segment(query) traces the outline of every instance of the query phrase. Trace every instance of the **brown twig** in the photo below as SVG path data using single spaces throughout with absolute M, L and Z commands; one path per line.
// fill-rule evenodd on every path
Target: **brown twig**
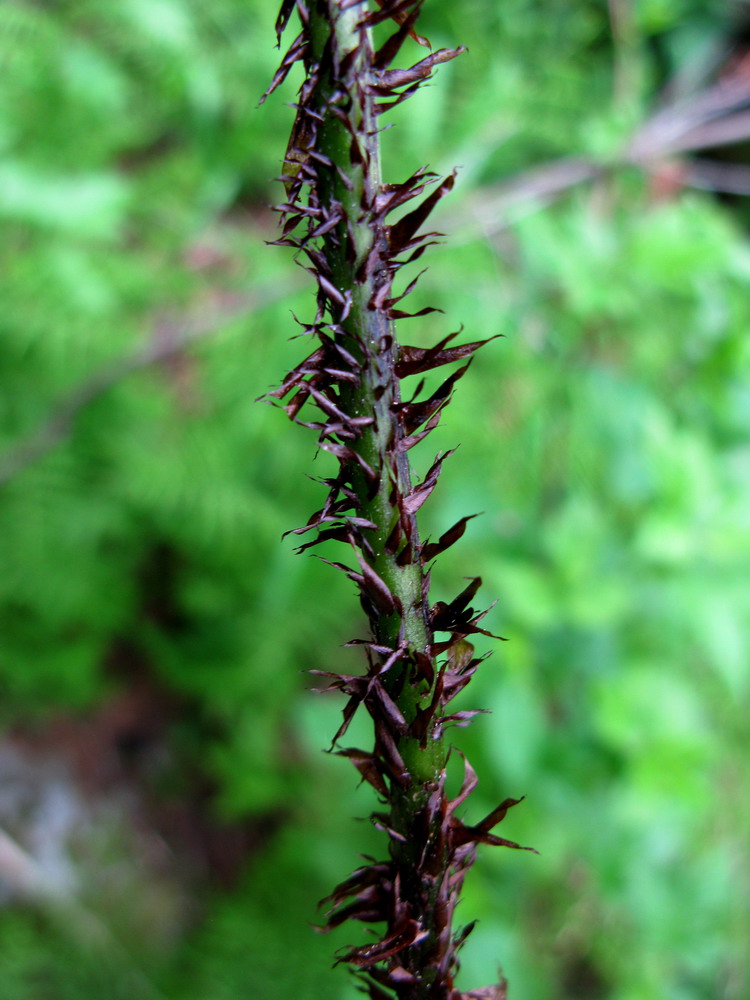
M 502 184 L 489 186 L 474 192 L 455 215 L 446 219 L 443 224 L 467 240 L 478 228 L 490 236 L 506 229 L 523 215 L 545 208 L 579 186 L 633 167 L 650 174 L 659 171 L 665 163 L 677 164 L 680 186 L 738 195 L 750 195 L 750 167 L 694 157 L 688 154 L 750 140 L 750 80 L 743 74 L 724 80 L 689 98 L 673 102 L 652 114 L 624 144 L 621 154 L 606 162 L 588 158 L 566 158 L 533 168 Z
M 71 433 L 77 416 L 91 404 L 126 378 L 136 372 L 166 362 L 198 343 L 218 334 L 231 321 L 256 312 L 284 298 L 300 285 L 300 281 L 290 279 L 273 286 L 255 290 L 249 293 L 222 297 L 220 304 L 211 311 L 178 320 L 164 319 L 158 322 L 150 340 L 104 366 L 71 390 L 41 423 L 37 429 L 0 457 L 0 490 L 33 463 L 53 449 Z

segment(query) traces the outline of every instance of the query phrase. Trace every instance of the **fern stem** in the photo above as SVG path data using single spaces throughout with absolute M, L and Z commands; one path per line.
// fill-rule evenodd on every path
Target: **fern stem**
M 467 762 L 463 789 L 452 802 L 446 797 L 444 727 L 450 720 L 465 722 L 473 713 L 446 714 L 446 706 L 468 682 L 479 664 L 465 636 L 484 631 L 469 604 L 481 581 L 475 578 L 451 604 L 428 607 L 429 561 L 461 536 L 470 517 L 463 518 L 433 544 L 421 544 L 415 516 L 435 485 L 445 456 L 438 456 L 421 483 L 413 484 L 408 452 L 434 428 L 454 386 L 469 365 L 457 369 L 428 399 L 402 401 L 400 378 L 471 357 L 484 341 L 447 348 L 455 334 L 428 350 L 398 345 L 393 321 L 403 315 L 391 288 L 399 268 L 422 254 L 429 239 L 417 232 L 438 200 L 453 186 L 447 177 L 396 223 L 387 224 L 388 213 L 418 197 L 435 178 L 422 170 L 396 186 L 381 183 L 378 123 L 380 114 L 411 95 L 437 64 L 451 59 L 463 50 L 438 50 L 404 71 L 387 68 L 409 36 L 428 46 L 412 29 L 423 0 L 380 0 L 374 12 L 365 0 L 283 0 L 276 31 L 281 32 L 296 8 L 304 28 L 283 59 L 269 92 L 279 85 L 295 61 L 304 60 L 306 73 L 283 177 L 290 200 L 280 207 L 284 223 L 282 242 L 307 256 L 318 285 L 318 313 L 309 328 L 321 345 L 272 392 L 295 421 L 305 403 L 314 403 L 324 420 L 306 423 L 319 431 L 319 446 L 339 458 L 339 475 L 325 481 L 331 490 L 324 505 L 297 534 L 317 529 L 317 537 L 300 548 L 332 540 L 347 543 L 357 565 L 333 564 L 357 583 L 372 635 L 365 642 L 369 671 L 362 678 L 331 674 L 331 686 L 350 696 L 334 745 L 344 736 L 354 711 L 363 704 L 374 721 L 374 750 L 342 749 L 390 807 L 372 818 L 389 836 L 389 860 L 364 866 L 332 892 L 328 925 L 333 927 L 349 918 L 387 925 L 379 943 L 352 948 L 340 957 L 360 970 L 372 1000 L 469 1000 L 454 988 L 458 949 L 466 934 L 452 935 L 452 918 L 462 882 L 479 842 L 520 846 L 488 833 L 517 800 L 508 799 L 476 827 L 467 827 L 454 815 L 477 781 Z M 375 52 L 371 38 L 372 26 L 393 19 L 398 28 Z M 504 991 L 498 986 L 484 996 L 501 1000 Z M 450 633 L 447 641 L 435 642 L 435 631 Z
M 324 120 L 318 136 L 318 150 L 334 164 L 320 185 L 322 205 L 342 205 L 344 215 L 334 231 L 337 240 L 326 239 L 323 250 L 339 291 L 351 297 L 351 310 L 341 326 L 345 344 L 362 366 L 358 383 L 344 386 L 340 398 L 344 412 L 374 418 L 351 446 L 373 470 L 391 470 L 399 494 L 406 496 L 412 489 L 409 456 L 400 449 L 405 433 L 395 414 L 400 398 L 399 380 L 394 372 L 397 346 L 394 324 L 386 309 L 371 307 L 383 284 L 391 281 L 384 267 L 366 268 L 375 241 L 384 239 L 362 206 L 373 202 L 381 188 L 380 149 L 373 97 L 364 87 L 373 57 L 369 30 L 359 26 L 361 4 L 341 13 L 338 0 L 320 0 L 310 7 L 311 35 L 315 43 L 311 58 L 320 66 L 324 48 L 334 34 L 339 62 L 354 57 L 353 71 L 344 78 L 336 74 L 337 62 L 331 61 L 329 77 L 320 81 L 317 103 Z M 419 536 L 413 514 L 408 553 L 387 551 L 386 544 L 400 514 L 392 498 L 394 483 L 390 476 L 381 473 L 374 493 L 361 467 L 353 470 L 362 515 L 376 525 L 367 535 L 372 548 L 369 561 L 403 609 L 370 617 L 376 642 L 394 649 L 402 642 L 428 655 L 431 636 L 426 601 L 422 597 L 424 572 L 419 555 Z M 432 781 L 443 764 L 442 740 L 429 739 L 425 749 L 406 737 L 399 748 L 408 755 L 409 770 L 418 781 Z M 424 698 L 431 696 L 429 687 L 417 698 L 410 684 L 403 687 L 397 703 L 410 722 Z M 401 684 L 397 670 L 384 679 L 387 689 Z M 352 163 L 351 142 L 361 142 L 361 149 Z M 338 108 L 347 113 L 346 125 L 332 110 Z M 349 130 L 352 123 L 359 138 L 354 140 Z

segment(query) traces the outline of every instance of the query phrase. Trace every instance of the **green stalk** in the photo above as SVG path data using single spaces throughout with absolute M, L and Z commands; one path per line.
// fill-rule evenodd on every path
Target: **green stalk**
M 352 296 L 350 316 L 341 324 L 347 336 L 346 347 L 363 363 L 360 384 L 342 393 L 343 410 L 359 415 L 374 415 L 375 421 L 352 446 L 373 469 L 384 469 L 395 452 L 398 488 L 405 496 L 411 491 L 412 479 L 408 455 L 397 450 L 404 433 L 394 414 L 394 403 L 400 402 L 399 381 L 394 374 L 396 339 L 394 324 L 385 311 L 367 307 L 386 277 L 382 272 L 368 275 L 364 281 L 357 280 L 376 237 L 361 206 L 379 191 L 381 183 L 380 148 L 373 97 L 362 89 L 362 79 L 367 71 L 369 34 L 358 27 L 362 7 L 353 7 L 342 13 L 336 0 L 318 0 L 310 6 L 311 60 L 319 65 L 331 32 L 335 34 L 337 48 L 343 59 L 352 53 L 355 61 L 352 86 L 344 87 L 335 104 L 347 110 L 357 129 L 363 132 L 367 167 L 350 164 L 351 134 L 339 118 L 326 111 L 316 148 L 341 170 L 330 172 L 320 186 L 323 202 L 342 204 L 345 216 L 336 229 L 339 245 L 327 240 L 323 248 L 338 289 Z M 375 496 L 369 496 L 368 483 L 359 469 L 355 488 L 360 497 L 362 514 L 378 526 L 368 537 L 374 551 L 373 567 L 403 606 L 403 614 L 383 615 L 371 623 L 378 643 L 395 648 L 399 643 L 401 627 L 410 649 L 428 653 L 431 634 L 426 603 L 422 597 L 424 571 L 419 556 L 419 536 L 415 527 L 411 541 L 411 560 L 403 566 L 384 547 L 398 517 L 390 498 L 392 483 L 382 475 Z M 399 748 L 417 787 L 436 781 L 444 765 L 445 755 L 443 740 L 430 738 L 422 748 L 414 738 L 401 740 Z M 408 722 L 433 694 L 430 688 L 416 693 L 410 684 L 404 685 L 396 701 Z M 327 109 L 333 92 L 342 90 L 342 80 L 329 77 L 320 82 L 318 106 Z M 391 690 L 401 686 L 402 679 L 396 671 L 384 681 Z M 408 808 L 399 807 L 399 821 L 408 823 Z M 360 345 L 367 344 L 367 358 Z
M 323 422 L 305 422 L 319 431 L 319 446 L 339 458 L 339 475 L 325 481 L 331 490 L 325 503 L 296 534 L 318 529 L 318 537 L 301 548 L 332 540 L 346 542 L 358 566 L 332 563 L 357 583 L 370 626 L 367 673 L 361 677 L 333 674 L 330 687 L 350 696 L 335 745 L 362 704 L 374 721 L 374 750 L 342 749 L 390 808 L 372 817 L 389 836 L 389 860 L 364 865 L 330 895 L 329 928 L 349 918 L 387 925 L 380 942 L 351 948 L 342 958 L 360 970 L 372 1000 L 475 1000 L 454 988 L 458 949 L 468 932 L 452 935 L 452 915 L 477 842 L 520 847 L 489 832 L 519 800 L 507 799 L 476 826 L 466 826 L 455 814 L 477 782 L 467 761 L 463 787 L 454 801 L 446 798 L 444 726 L 451 721 L 466 723 L 474 713 L 447 714 L 445 708 L 470 680 L 479 663 L 465 636 L 485 632 L 469 603 L 481 581 L 476 577 L 453 602 L 428 607 L 426 564 L 461 537 L 471 516 L 463 518 L 434 543 L 421 545 L 415 515 L 435 485 L 444 455 L 437 458 L 421 483 L 414 485 L 407 452 L 432 430 L 467 364 L 454 371 L 427 400 L 402 402 L 399 379 L 469 358 L 486 340 L 448 347 L 452 334 L 430 349 L 398 346 L 393 320 L 402 315 L 391 288 L 397 270 L 424 251 L 427 238 L 417 231 L 454 179 L 448 177 L 394 224 L 385 221 L 391 211 L 419 197 L 435 176 L 421 171 L 395 186 L 381 183 L 378 125 L 380 113 L 410 96 L 436 65 L 451 59 L 463 50 L 437 50 L 404 71 L 387 69 L 409 36 L 429 47 L 412 29 L 423 0 L 379 0 L 375 12 L 365 0 L 283 0 L 276 31 L 281 32 L 296 7 L 304 28 L 283 59 L 270 90 L 279 85 L 295 61 L 304 60 L 306 71 L 295 126 L 285 160 L 288 202 L 279 207 L 285 222 L 282 242 L 308 257 L 318 284 L 318 313 L 308 328 L 321 344 L 270 395 L 279 399 L 291 396 L 285 407 L 292 420 L 310 402 L 323 414 Z M 369 31 L 374 23 L 394 21 L 398 28 L 374 53 Z M 505 988 L 493 986 L 482 998 L 502 1000 Z M 450 633 L 447 641 L 435 642 L 435 632 Z
M 356 280 L 375 239 L 361 205 L 375 194 L 381 183 L 380 146 L 372 97 L 361 89 L 362 67 L 354 72 L 355 85 L 345 89 L 337 104 L 345 107 L 365 135 L 367 169 L 350 165 L 351 134 L 341 121 L 329 113 L 319 135 L 318 149 L 349 177 L 350 187 L 344 184 L 339 172 L 330 172 L 330 190 L 323 189 L 323 197 L 343 204 L 345 217 L 336 229 L 340 246 L 327 241 L 324 250 L 338 289 L 352 295 L 351 313 L 342 326 L 347 335 L 346 347 L 363 363 L 361 382 L 346 393 L 344 410 L 353 414 L 375 416 L 375 422 L 353 446 L 372 469 L 387 469 L 389 455 L 398 454 L 396 467 L 399 491 L 406 496 L 411 491 L 412 479 L 408 454 L 397 451 L 404 432 L 394 416 L 394 403 L 400 402 L 399 380 L 394 375 L 396 335 L 393 322 L 383 311 L 367 308 L 384 276 L 374 273 L 361 283 Z M 444 738 L 434 738 L 434 719 L 430 724 L 426 743 L 406 735 L 398 741 L 398 749 L 413 781 L 406 787 L 392 786 L 390 804 L 390 827 L 405 840 L 391 840 L 391 854 L 398 867 L 405 898 L 418 913 L 427 937 L 410 957 L 409 965 L 421 973 L 411 998 L 421 1000 L 432 995 L 435 973 L 427 970 L 420 955 L 436 950 L 439 931 L 435 922 L 436 884 L 424 885 L 419 876 L 418 853 L 423 849 L 425 836 L 435 841 L 439 836 L 440 814 L 434 816 L 435 829 L 419 829 L 426 802 L 439 786 L 445 765 Z M 389 498 L 393 485 L 382 475 L 374 496 L 369 496 L 368 484 L 361 470 L 356 473 L 355 489 L 361 498 L 361 512 L 378 527 L 367 536 L 374 550 L 373 567 L 403 607 L 403 617 L 397 613 L 371 620 L 374 637 L 380 644 L 395 648 L 404 637 L 410 648 L 429 655 L 431 632 L 426 604 L 422 597 L 424 572 L 419 555 L 419 538 L 416 527 L 411 538 L 412 556 L 407 565 L 399 565 L 395 553 L 386 552 L 386 543 L 398 517 Z M 358 22 L 362 12 L 355 7 L 340 15 L 337 0 L 319 0 L 310 9 L 314 61 L 319 62 L 330 31 L 335 31 L 339 53 L 353 55 L 358 64 L 367 63 Z M 418 692 L 395 671 L 383 682 L 409 723 L 432 697 L 432 687 Z M 325 107 L 339 82 L 329 79 L 321 84 L 321 107 Z M 369 347 L 366 358 L 360 346 L 364 343 Z

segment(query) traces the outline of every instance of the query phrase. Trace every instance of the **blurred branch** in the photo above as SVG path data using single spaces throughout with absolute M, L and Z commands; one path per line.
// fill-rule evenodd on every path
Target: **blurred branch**
M 481 189 L 473 195 L 454 218 L 458 228 L 466 224 L 467 216 L 487 233 L 496 233 L 505 229 L 524 215 L 544 208 L 580 185 L 603 178 L 628 167 L 635 167 L 650 175 L 659 176 L 668 167 L 677 187 L 690 187 L 737 195 L 750 195 L 750 166 L 688 157 L 693 153 L 750 140 L 750 73 L 739 72 L 690 98 L 676 101 L 657 111 L 644 122 L 624 145 L 623 152 L 611 161 L 598 161 L 593 158 L 565 158 L 530 170 L 503 184 Z M 451 226 L 451 218 L 444 224 Z
M 114 957 L 123 964 L 123 970 L 143 1000 L 168 1000 L 165 996 L 140 969 L 135 966 L 131 957 L 117 940 L 102 919 L 85 907 L 70 893 L 61 888 L 23 847 L 4 830 L 0 827 L 0 879 L 19 900 L 35 904 L 57 919 L 64 930 L 82 946 L 89 949 L 93 946 Z
M 688 185 L 695 188 L 735 195 L 750 196 L 750 166 L 741 164 L 728 164 L 707 160 L 694 159 L 685 164 L 684 176 Z
M 71 390 L 68 394 L 31 435 L 25 438 L 0 457 L 0 490 L 27 467 L 51 450 L 71 433 L 77 415 L 102 395 L 133 373 L 164 362 L 178 355 L 193 345 L 219 333 L 228 322 L 257 311 L 282 299 L 300 285 L 298 280 L 288 280 L 282 283 L 243 295 L 224 296 L 215 308 L 196 317 L 178 320 L 165 319 L 157 323 L 151 339 L 134 350 L 105 365 Z
M 43 870 L 31 856 L 4 830 L 0 827 L 0 881 L 4 883 L 13 894 L 23 899 L 44 900 L 52 899 L 57 900 L 64 899 L 65 895 L 59 886 L 51 881 Z
M 462 208 L 460 215 L 450 216 L 445 226 L 452 229 L 453 218 L 459 225 L 466 222 L 467 216 L 474 220 L 486 231 L 495 232 L 510 225 L 529 211 L 542 209 L 582 183 L 594 180 L 606 173 L 607 168 L 591 160 L 579 158 L 554 161 L 537 168 L 533 168 L 504 184 L 479 189 Z
M 689 151 L 722 143 L 721 136 L 711 129 L 705 130 L 712 123 L 722 120 L 725 129 L 730 121 L 730 130 L 740 139 L 746 136 L 742 130 L 748 126 L 735 124 L 735 118 L 739 113 L 741 121 L 750 103 L 750 80 L 744 72 L 739 72 L 696 94 L 671 102 L 651 116 L 636 133 L 630 145 L 629 152 L 633 159 L 661 156 L 680 151 Z M 727 141 L 737 141 L 736 137 Z

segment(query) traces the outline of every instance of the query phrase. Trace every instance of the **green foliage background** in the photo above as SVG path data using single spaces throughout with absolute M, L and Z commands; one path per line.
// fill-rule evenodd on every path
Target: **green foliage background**
M 594 0 L 428 0 L 421 25 L 435 46 L 465 43 L 471 50 L 393 116 L 399 127 L 384 136 L 387 175 L 400 180 L 421 164 L 463 170 L 442 219 L 451 237 L 434 250 L 416 298 L 442 307 L 445 315 L 403 323 L 402 338 L 425 343 L 463 324 L 470 339 L 504 334 L 480 354 L 430 443 L 443 449 L 461 443 L 424 515 L 424 533 L 437 535 L 464 514 L 484 511 L 435 570 L 435 598 L 452 597 L 465 575 L 482 574 L 492 627 L 506 637 L 468 694 L 468 705 L 492 710 L 456 737 L 481 775 L 477 815 L 506 795 L 528 794 L 503 833 L 540 849 L 539 857 L 486 849 L 469 881 L 461 918 L 480 920 L 463 953 L 465 989 L 508 976 L 512 1000 L 745 1000 L 750 994 L 750 786 L 747 780 L 750 514 L 750 253 L 741 208 L 687 188 L 659 198 L 649 177 L 630 167 L 549 203 L 522 202 L 503 212 L 488 195 L 524 171 L 561 157 L 586 156 L 612 163 L 668 79 L 720 52 L 742 7 L 699 0 L 637 0 L 615 44 L 605 3 Z M 154 949 L 134 935 L 126 950 L 101 961 L 69 943 L 63 920 L 17 908 L 3 911 L 0 980 L 6 1000 L 167 997 L 171 1000 L 352 1000 L 347 974 L 329 969 L 332 951 L 354 932 L 323 939 L 309 931 L 317 901 L 379 838 L 354 817 L 372 805 L 345 763 L 323 756 L 341 706 L 308 693 L 304 670 L 359 662 L 339 645 L 363 628 L 349 585 L 278 537 L 307 520 L 322 492 L 304 473 L 327 474 L 311 436 L 255 401 L 303 351 L 291 314 L 311 315 L 312 293 L 285 253 L 263 245 L 275 236 L 274 185 L 292 118 L 293 85 L 260 109 L 256 104 L 274 69 L 274 0 L 25 0 L 0 11 L 0 372 L 0 466 L 89 375 L 183 322 L 208 318 L 212 333 L 174 360 L 124 376 L 82 410 L 58 445 L 10 477 L 0 492 L 0 676 L 4 725 L 44 725 L 60 709 L 86 714 L 124 681 L 106 668 L 113 649 L 124 646 L 190 708 L 175 738 L 216 787 L 212 808 L 220 819 L 280 817 L 236 886 L 202 899 L 203 917 L 178 939 Z M 253 303 L 227 318 L 212 318 L 232 296 L 248 294 Z M 117 926 L 105 898 L 91 904 Z

